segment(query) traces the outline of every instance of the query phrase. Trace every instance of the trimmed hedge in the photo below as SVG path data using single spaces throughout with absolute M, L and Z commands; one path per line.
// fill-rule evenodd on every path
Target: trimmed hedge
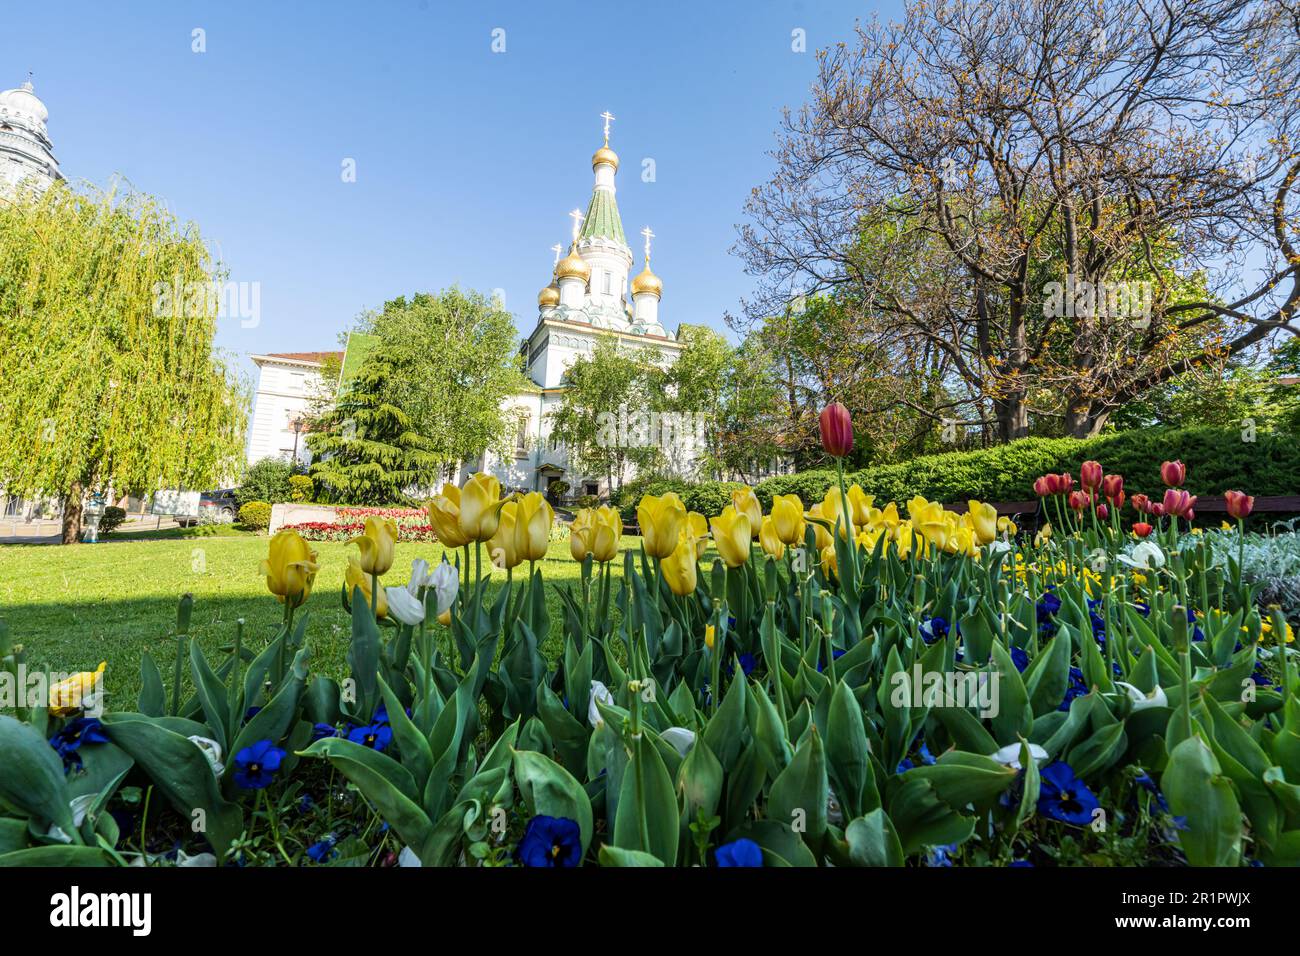
M 1030 438 L 982 450 L 924 456 L 900 463 L 862 469 L 846 476 L 882 503 L 892 501 L 903 504 L 916 494 L 947 503 L 976 499 L 997 502 L 1035 499 L 1031 484 L 1039 475 L 1069 471 L 1077 476 L 1081 462 L 1099 460 L 1106 472 L 1124 475 L 1126 492 L 1163 493 L 1158 469 L 1164 460 L 1182 460 L 1187 466 L 1187 489 L 1197 495 L 1216 495 L 1233 488 L 1255 495 L 1295 494 L 1300 490 L 1300 440 L 1287 433 L 1256 432 L 1253 442 L 1244 441 L 1242 430 L 1201 427 L 1180 429 L 1144 429 L 1106 434 L 1089 440 Z M 631 518 L 641 494 L 677 491 L 689 509 L 714 516 L 729 502 L 735 483 L 707 482 L 692 485 L 681 481 L 652 479 L 627 483 L 618 501 L 625 518 Z M 834 469 L 818 469 L 763 480 L 754 488 L 765 512 L 776 494 L 798 494 L 806 507 L 821 499 L 835 480 Z
M 240 506 L 238 513 L 238 521 L 248 529 L 259 530 L 268 528 L 270 523 L 272 508 L 271 504 L 264 501 L 249 501 Z

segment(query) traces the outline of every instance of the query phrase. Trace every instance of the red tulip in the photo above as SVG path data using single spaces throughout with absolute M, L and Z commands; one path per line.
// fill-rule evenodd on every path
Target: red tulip
M 1045 475 L 1035 479 L 1033 486 L 1033 491 L 1040 497 L 1046 497 L 1055 493 L 1055 476 L 1049 475 Z
M 1070 473 L 1062 473 L 1059 475 L 1055 476 L 1057 493 L 1062 494 L 1067 494 L 1071 492 L 1075 481 Z
M 1076 511 L 1082 511 L 1091 503 L 1091 495 L 1085 491 L 1072 491 L 1068 497 L 1068 504 L 1070 508 Z
M 1123 482 L 1124 480 L 1122 475 L 1111 474 L 1106 476 L 1102 479 L 1101 486 L 1104 496 L 1112 501 L 1118 497 L 1122 500 L 1123 492 Z
M 1147 513 L 1155 517 L 1163 517 L 1165 514 L 1165 510 L 1163 504 L 1156 502 L 1157 503 L 1152 503 L 1148 506 Z
M 1238 520 L 1243 520 L 1253 511 L 1254 497 L 1239 491 L 1231 490 L 1224 492 L 1226 507 L 1230 516 Z
M 1186 474 L 1186 466 L 1180 461 L 1165 461 L 1161 467 L 1161 477 L 1163 482 L 1171 488 L 1175 488 L 1183 484 Z
M 1144 538 L 1151 534 L 1153 527 L 1152 525 L 1144 522 L 1135 522 L 1131 528 L 1139 538 Z
M 1103 479 L 1103 470 L 1101 464 L 1095 461 L 1085 461 L 1080 467 L 1080 483 L 1087 490 L 1094 491 L 1101 487 Z
M 1102 503 L 1097 506 L 1096 511 L 1097 517 L 1103 520 L 1108 519 L 1109 513 L 1109 509 L 1105 503 Z
M 1126 497 L 1124 491 L 1121 489 L 1115 497 L 1110 499 L 1111 502 L 1117 510 L 1122 510 Z
M 853 434 L 851 418 L 848 409 L 840 402 L 833 402 L 820 413 L 819 419 L 821 443 L 827 454 L 839 458 L 846 456 L 853 448 Z
M 1179 517 L 1185 517 L 1191 520 L 1193 507 L 1196 501 L 1196 497 L 1183 490 L 1168 488 L 1164 496 L 1163 503 L 1163 513 L 1168 516 Z
M 1132 496 L 1132 502 L 1134 509 L 1140 513 L 1149 513 L 1150 503 L 1148 496 L 1139 493 Z

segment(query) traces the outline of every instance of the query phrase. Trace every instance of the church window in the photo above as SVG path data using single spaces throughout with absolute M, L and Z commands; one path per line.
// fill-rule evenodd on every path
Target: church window
M 607 271 L 603 273 L 603 290 L 605 295 L 612 295 L 612 276 L 610 272 Z
M 530 422 L 530 416 L 523 416 L 518 423 L 516 438 L 516 454 L 521 455 L 526 454 L 528 446 L 528 434 Z

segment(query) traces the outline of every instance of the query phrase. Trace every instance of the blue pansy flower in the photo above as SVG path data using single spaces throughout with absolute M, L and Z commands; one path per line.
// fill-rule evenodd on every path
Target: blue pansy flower
M 316 863 L 323 863 L 338 855 L 335 847 L 336 839 L 333 834 L 329 834 L 309 847 L 305 853 Z
M 1061 606 L 1061 600 L 1050 588 L 1042 595 L 1036 604 L 1036 617 L 1040 632 L 1049 636 L 1055 632 L 1056 624 L 1054 619 Z
M 1009 648 L 1011 660 L 1018 672 L 1023 673 L 1028 666 L 1030 661 L 1027 653 L 1024 649 L 1013 646 Z
M 315 742 L 322 739 L 339 736 L 340 732 L 335 726 L 326 723 L 317 722 L 313 726 L 311 742 Z
M 1088 693 L 1088 688 L 1080 668 L 1072 666 L 1069 670 L 1069 681 L 1064 698 L 1057 710 L 1068 711 L 1073 700 L 1077 697 Z
M 1163 812 L 1169 812 L 1169 806 L 1165 798 L 1154 781 L 1145 770 L 1140 770 L 1138 774 L 1135 778 L 1135 783 L 1147 790 L 1155 796 L 1158 805 Z
M 1076 777 L 1071 767 L 1066 762 L 1058 761 L 1041 770 L 1040 792 L 1037 807 L 1038 812 L 1050 818 L 1078 826 L 1089 825 L 1092 821 L 1092 814 L 1100 805 L 1098 799 L 1084 783 Z
M 239 751 L 235 758 L 235 770 L 233 776 L 236 783 L 241 789 L 262 789 L 272 783 L 285 755 L 285 750 L 276 747 L 270 739 L 257 742 Z
M 393 734 L 391 726 L 386 723 L 375 723 L 364 726 L 358 726 L 351 729 L 347 736 L 348 740 L 377 751 L 384 751 L 391 741 Z
M 950 631 L 950 625 L 943 617 L 937 616 L 931 617 L 925 616 L 919 624 L 919 631 L 924 643 L 931 644 L 938 640 L 946 639 Z
M 582 857 L 581 832 L 578 823 L 569 818 L 538 815 L 530 819 L 517 848 L 517 854 L 520 861 L 525 867 L 576 867 L 580 865 Z
M 832 649 L 832 660 L 837 660 L 845 654 L 847 650 L 841 649 Z M 819 673 L 823 672 L 824 664 L 823 660 L 819 659 L 817 670 Z
M 82 716 L 70 721 L 59 731 L 50 738 L 49 743 L 58 752 L 64 763 L 66 773 L 75 768 L 80 770 L 84 764 L 78 751 L 83 744 L 106 743 L 110 742 L 103 732 L 102 723 L 97 719 Z
M 1008 867 L 1022 868 L 1026 867 L 1033 868 L 1034 864 L 1027 860 L 1015 860 L 1008 864 Z
M 739 660 L 742 671 L 746 677 L 751 675 L 756 666 L 756 659 L 753 654 L 746 653 L 739 655 Z M 734 665 L 728 663 L 725 673 L 729 676 L 734 673 Z
M 949 855 L 957 851 L 957 843 L 945 845 L 929 847 L 927 851 L 926 865 L 930 867 L 950 867 L 954 865 Z
M 753 841 L 746 838 L 742 838 L 718 847 L 715 851 L 715 861 L 719 867 L 747 867 L 751 868 L 764 866 L 761 848 Z

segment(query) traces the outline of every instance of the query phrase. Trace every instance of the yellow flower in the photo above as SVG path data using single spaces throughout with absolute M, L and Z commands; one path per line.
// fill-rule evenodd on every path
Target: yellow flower
M 268 590 L 275 595 L 280 603 L 288 603 L 295 608 L 301 606 L 309 596 L 318 567 L 316 563 L 317 555 L 297 532 L 286 529 L 278 532 L 270 540 L 267 559 L 261 562 L 260 571 L 266 578 Z
M 720 556 L 728 567 L 733 568 L 739 567 L 746 563 L 750 555 L 750 546 L 752 539 L 748 516 L 733 506 L 727 506 L 719 516 L 713 519 L 710 523 L 716 547 Z
M 679 596 L 689 596 L 695 592 L 697 581 L 697 560 L 695 544 L 690 535 L 682 534 L 677 545 L 669 555 L 661 560 L 660 566 L 664 577 L 673 593 Z
M 513 500 L 509 500 L 500 508 L 496 531 L 488 540 L 488 552 L 493 566 L 503 570 L 511 570 L 524 559 L 519 550 L 519 542 L 516 530 L 519 508 L 519 504 Z
M 544 557 L 548 548 L 550 532 L 554 516 L 553 509 L 540 492 L 532 492 L 522 496 L 517 503 L 514 528 L 515 540 L 515 550 L 520 560 L 536 561 Z
M 364 571 L 361 563 L 356 556 L 349 556 L 345 579 L 349 601 L 353 600 L 356 589 L 360 588 L 362 597 L 367 607 L 372 606 L 371 585 L 370 575 Z M 377 594 L 376 616 L 381 618 L 387 616 L 387 600 L 384 588 L 380 587 Z
M 908 557 L 916 543 L 916 536 L 913 531 L 911 520 L 900 522 L 894 530 L 893 535 L 894 544 L 899 558 L 904 559 Z
M 371 516 L 366 518 L 363 535 L 349 539 L 349 544 L 356 544 L 360 550 L 360 567 L 367 574 L 383 575 L 392 567 L 399 528 L 393 519 Z
M 884 529 L 892 532 L 899 526 L 900 518 L 896 504 L 890 501 L 883 510 L 872 507 L 868 509 L 867 526 L 876 529 Z
M 917 500 L 913 499 L 909 506 L 909 513 L 912 517 L 913 525 L 930 544 L 939 549 L 947 549 L 948 543 L 955 530 L 955 523 L 940 503 L 927 501 L 921 506 L 913 507 Z
M 874 495 L 867 495 L 858 484 L 854 483 L 847 489 L 847 493 L 853 524 L 860 527 L 867 525 L 874 502 Z
M 785 545 L 802 546 L 805 535 L 805 522 L 803 505 L 797 495 L 774 495 L 771 514 L 777 536 Z
M 707 549 L 709 537 L 708 521 L 703 514 L 691 511 L 687 514 L 686 523 L 682 530 L 682 534 L 690 535 L 695 545 L 697 558 L 701 558 Z
M 1050 523 L 1043 525 L 1041 529 L 1036 533 L 1034 540 L 1035 547 L 1041 547 L 1052 539 L 1052 529 Z
M 784 556 L 785 545 L 777 533 L 773 517 L 770 515 L 763 518 L 760 530 L 759 538 L 762 549 L 767 554 L 778 560 Z
M 656 558 L 666 558 L 676 549 L 682 527 L 686 522 L 686 509 L 678 495 L 671 491 L 662 496 L 645 495 L 637 506 L 637 518 L 643 538 L 643 545 L 648 556 Z
M 833 576 L 838 578 L 837 557 L 834 546 L 827 546 L 821 550 L 821 562 L 824 572 L 828 577 Z
M 711 651 L 714 647 L 715 641 L 715 634 L 716 630 L 714 625 L 710 624 L 705 627 L 704 640 L 706 645 Z
M 820 551 L 831 544 L 832 538 L 828 529 L 821 523 L 824 519 L 823 515 L 822 504 L 818 503 L 808 510 L 806 517 L 814 529 L 815 539 L 814 545 Z
M 430 524 L 437 538 L 446 548 L 453 549 L 463 547 L 469 540 L 460 528 L 460 504 L 461 496 L 460 489 L 452 483 L 445 483 L 440 494 L 433 497 L 426 506 L 430 519 Z
M 997 519 L 997 531 L 1009 538 L 1015 536 L 1018 532 L 1018 528 L 1014 521 L 1009 517 L 1004 516 Z
M 909 516 L 915 523 L 921 512 L 930 507 L 931 503 L 922 496 L 918 495 L 910 499 L 907 506 Z
M 95 693 L 106 667 L 106 662 L 101 662 L 95 671 L 77 673 L 66 679 L 51 686 L 49 690 L 49 711 L 52 715 L 63 717 L 71 715 L 86 706 L 92 706 L 96 701 Z
M 450 626 L 451 622 L 451 609 L 449 608 L 438 615 L 437 619 L 438 623 L 444 626 Z
M 845 520 L 843 510 L 843 499 L 838 486 L 833 486 L 827 490 L 821 505 L 821 514 L 829 523 L 832 528 L 838 527 L 840 537 L 848 538 L 848 527 L 849 522 Z
M 461 532 L 468 541 L 482 542 L 491 539 L 497 531 L 500 518 L 500 483 L 495 477 L 482 473 L 476 473 L 466 482 L 461 491 L 459 521 Z
M 975 500 L 969 500 L 966 515 L 969 519 L 969 525 L 979 545 L 986 545 L 996 539 L 997 535 L 998 516 L 996 509 L 993 505 Z
M 752 534 L 757 538 L 761 525 L 763 516 L 760 504 L 752 488 L 746 487 L 732 491 L 731 496 L 732 503 L 736 511 L 744 513 L 748 518 Z
M 576 561 L 583 561 L 589 552 L 597 562 L 608 562 L 616 556 L 622 531 L 622 519 L 618 510 L 610 506 L 602 506 L 596 509 L 586 508 L 579 510 L 570 529 L 570 539 L 571 553 Z

